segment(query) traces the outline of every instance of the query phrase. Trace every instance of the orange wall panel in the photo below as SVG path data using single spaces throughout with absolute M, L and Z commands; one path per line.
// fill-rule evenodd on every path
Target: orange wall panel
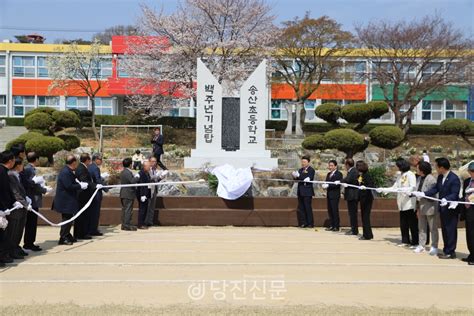
M 81 89 L 74 85 L 72 85 L 66 89 L 56 89 L 50 92 L 48 90 L 52 80 L 46 79 L 22 79 L 14 78 L 12 81 L 12 95 L 28 96 L 32 96 L 36 95 L 43 96 L 51 95 L 58 96 L 64 95 L 69 96 L 87 96 Z M 104 81 L 102 89 L 97 93 L 97 97 L 111 97 L 108 93 L 108 87 L 107 82 Z M 92 86 L 96 87 L 98 83 L 92 82 Z
M 342 99 L 353 100 L 366 100 L 366 84 L 321 84 L 315 92 L 308 98 L 312 100 L 319 99 L 327 99 L 338 100 Z M 290 85 L 281 83 L 283 84 L 272 84 L 272 99 L 284 99 L 291 100 L 295 98 L 295 94 L 293 89 Z

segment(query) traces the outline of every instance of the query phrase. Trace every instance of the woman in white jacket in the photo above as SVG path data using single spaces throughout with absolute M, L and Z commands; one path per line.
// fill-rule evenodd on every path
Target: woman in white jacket
M 410 169 L 410 165 L 408 161 L 404 159 L 397 159 L 396 165 L 401 173 L 392 187 L 388 189 L 382 189 L 381 192 L 386 192 L 391 189 L 399 189 L 405 191 L 397 193 L 397 203 L 400 214 L 400 231 L 401 229 L 402 243 L 398 246 L 418 246 L 419 241 L 418 222 L 416 214 L 416 197 L 410 197 L 410 193 L 416 190 L 416 176 Z

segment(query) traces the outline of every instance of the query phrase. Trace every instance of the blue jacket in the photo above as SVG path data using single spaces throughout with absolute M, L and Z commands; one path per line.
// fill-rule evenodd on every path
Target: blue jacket
M 26 191 L 27 195 L 32 201 L 32 207 L 35 209 L 42 207 L 42 195 L 48 191 L 39 184 L 37 184 L 33 181 L 33 177 L 36 176 L 36 168 L 32 164 L 28 164 L 24 167 L 24 171 L 20 173 L 20 177 L 23 185 Z
M 313 185 L 313 183 L 298 182 L 297 193 L 298 196 L 313 196 L 315 195 Z M 298 180 L 302 181 L 309 176 L 310 180 L 310 181 L 314 181 L 315 174 L 315 170 L 310 166 L 309 165 L 306 169 L 302 168 L 298 171 L 300 175 L 297 179 Z
M 79 210 L 78 193 L 81 189 L 80 185 L 76 181 L 76 176 L 72 170 L 68 166 L 64 166 L 58 175 L 57 180 L 56 194 L 53 202 L 52 209 L 60 213 L 67 214 L 76 214 Z
M 443 175 L 438 176 L 436 185 L 431 189 L 423 193 L 427 196 L 434 197 L 438 192 L 439 196 L 439 200 L 444 198 L 449 201 L 458 201 L 460 192 L 461 184 L 460 180 L 458 176 L 452 172 L 450 172 L 447 177 L 444 183 L 442 183 L 443 179 Z M 439 208 L 439 212 L 453 211 L 448 209 L 449 204 L 448 206 L 444 206 Z

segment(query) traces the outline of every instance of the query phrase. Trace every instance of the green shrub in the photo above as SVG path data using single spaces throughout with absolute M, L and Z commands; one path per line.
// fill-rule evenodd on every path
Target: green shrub
M 96 126 L 107 125 L 127 125 L 127 116 L 123 115 L 96 115 Z M 91 127 L 91 122 L 90 125 Z
M 5 119 L 7 126 L 24 126 L 24 118 L 20 118 L 8 117 L 7 118 L 3 118 L 1 119 Z
M 25 145 L 27 151 L 33 151 L 40 156 L 47 157 L 50 163 L 54 162 L 52 156 L 57 152 L 61 150 L 65 149 L 65 142 L 61 139 L 57 137 L 51 136 L 42 136 L 40 137 L 36 137 L 27 141 Z
M 470 120 L 464 119 L 457 119 L 451 118 L 445 120 L 441 122 L 440 127 L 443 131 L 443 132 L 447 134 L 464 136 L 471 132 L 473 128 L 473 124 Z
M 53 122 L 52 116 L 46 113 L 38 112 L 33 114 L 26 117 L 24 123 L 26 128 L 30 130 L 47 130 L 52 126 Z
M 30 111 L 25 114 L 25 119 L 30 116 L 34 114 L 40 113 L 44 113 L 50 116 L 55 112 L 57 112 L 57 110 L 53 108 L 49 107 L 38 107 L 40 108 L 36 108 Z
M 65 144 L 65 145 L 64 149 L 69 151 L 76 148 L 80 147 L 80 140 L 77 136 L 73 135 L 70 135 L 65 134 L 61 135 L 58 135 L 57 137 L 63 140 Z
M 373 145 L 386 149 L 391 149 L 395 148 L 401 144 L 405 137 L 404 133 L 400 128 L 393 126 L 380 126 L 375 128 L 370 131 L 369 136 Z
M 313 150 L 318 150 L 325 149 L 327 148 L 324 135 L 320 134 L 314 134 L 307 137 L 306 137 L 302 143 L 302 147 L 306 149 Z
M 316 116 L 320 118 L 333 125 L 338 125 L 338 120 L 341 116 L 341 106 L 337 104 L 333 103 L 326 103 L 320 105 L 316 107 L 315 112 Z
M 387 169 L 383 166 L 377 166 L 370 168 L 368 172 L 370 177 L 373 179 L 375 188 L 376 187 L 384 187 L 387 185 L 389 178 L 386 174 Z
M 32 132 L 40 134 L 44 136 L 51 136 L 51 132 L 48 130 L 32 129 L 33 130 L 29 130 L 29 132 Z
M 380 102 L 374 101 L 375 102 L 363 103 L 356 103 L 347 105 L 342 108 L 341 113 L 341 117 L 349 123 L 358 125 L 354 127 L 357 131 L 361 129 L 372 119 L 377 119 L 389 111 L 388 105 L 384 102 Z
M 208 176 L 208 185 L 211 191 L 212 191 L 215 195 L 217 190 L 218 184 L 218 178 L 214 175 L 209 173 Z
M 25 145 L 28 140 L 38 137 L 42 137 L 43 136 L 41 133 L 33 132 L 28 132 L 23 134 L 22 134 L 16 138 L 7 143 L 5 147 L 8 150 L 10 150 L 12 146 L 16 145 L 21 144 Z
M 346 153 L 347 157 L 352 157 L 353 155 L 366 149 L 368 145 L 368 141 L 366 141 L 362 135 L 355 131 L 351 129 L 336 129 L 326 133 L 324 137 L 325 144 L 327 149 L 336 149 L 345 153 Z
M 66 128 L 73 127 L 79 127 L 81 122 L 79 116 L 75 113 L 71 111 L 57 111 L 52 114 L 52 117 L 57 127 L 62 127 Z
M 277 131 L 283 131 L 286 129 L 287 123 L 286 121 L 282 120 L 267 120 L 265 126 L 266 124 L 266 129 L 274 129 Z M 309 125 L 310 124 L 305 124 L 305 127 Z

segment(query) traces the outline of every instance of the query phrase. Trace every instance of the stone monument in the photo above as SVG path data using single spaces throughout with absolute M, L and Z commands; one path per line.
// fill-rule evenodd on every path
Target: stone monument
M 263 60 L 250 76 L 243 84 L 240 89 L 240 97 L 223 96 L 223 88 L 202 61 L 198 58 L 197 65 L 197 105 L 196 128 L 196 149 L 191 150 L 191 157 L 186 157 L 184 163 L 186 168 L 200 168 L 210 166 L 214 167 L 228 163 L 236 168 L 251 167 L 266 169 L 273 169 L 278 167 L 277 158 L 271 158 L 271 152 L 265 149 L 265 122 L 268 116 L 268 100 L 269 94 L 266 71 L 266 60 Z

